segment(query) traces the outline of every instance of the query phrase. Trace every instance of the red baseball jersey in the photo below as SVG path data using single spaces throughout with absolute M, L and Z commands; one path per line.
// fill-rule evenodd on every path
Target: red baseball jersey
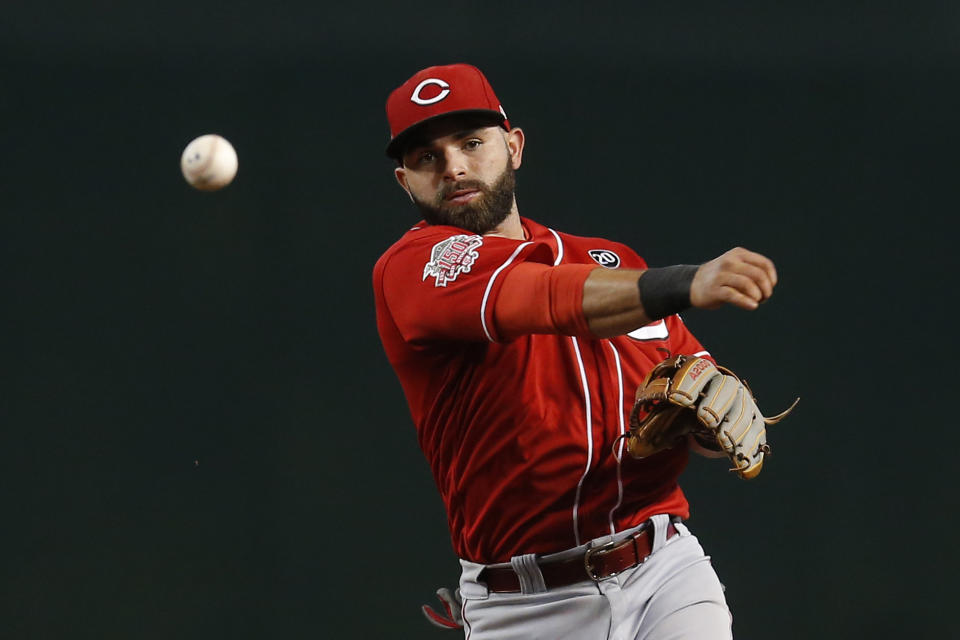
M 688 504 L 676 481 L 688 460 L 688 449 L 676 446 L 639 461 L 625 454 L 622 437 L 627 429 L 635 390 L 648 371 L 670 353 L 706 354 L 702 346 L 675 315 L 611 340 L 535 333 L 504 342 L 494 323 L 493 309 L 508 270 L 525 261 L 547 264 L 598 264 L 607 268 L 646 268 L 646 262 L 627 246 L 603 239 L 579 237 L 555 231 L 528 219 L 521 219 L 528 241 L 475 235 L 454 227 L 421 225 L 410 230 L 379 259 L 373 272 L 378 328 L 387 355 L 402 384 L 421 445 L 447 509 L 454 550 L 462 558 L 481 563 L 503 562 L 518 554 L 555 552 L 640 523 L 658 512 L 688 517 Z

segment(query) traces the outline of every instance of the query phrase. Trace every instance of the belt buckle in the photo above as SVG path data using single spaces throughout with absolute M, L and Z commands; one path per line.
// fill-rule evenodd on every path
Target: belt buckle
M 584 559 L 584 567 L 587 575 L 593 582 L 599 582 L 604 579 L 610 578 L 616 576 L 620 572 L 614 572 L 602 577 L 595 574 L 595 570 L 591 560 L 595 554 L 609 552 L 624 541 L 614 541 L 612 540 L 603 544 L 592 547 L 588 547 L 585 552 Z

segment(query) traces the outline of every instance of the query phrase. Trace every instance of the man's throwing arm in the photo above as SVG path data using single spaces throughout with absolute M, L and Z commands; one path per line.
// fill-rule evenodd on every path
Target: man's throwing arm
M 708 262 L 696 266 L 682 265 L 644 270 L 608 269 L 586 265 L 564 265 L 553 267 L 536 263 L 519 264 L 509 273 L 494 310 L 495 321 L 503 336 L 509 338 L 532 333 L 556 333 L 607 338 L 625 334 L 637 328 L 692 307 L 712 309 L 728 304 L 752 311 L 770 297 L 777 282 L 777 274 L 772 261 L 760 254 L 737 247 Z

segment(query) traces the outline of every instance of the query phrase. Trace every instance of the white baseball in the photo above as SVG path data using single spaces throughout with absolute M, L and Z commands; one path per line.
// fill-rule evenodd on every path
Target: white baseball
M 230 183 L 236 175 L 238 167 L 238 159 L 235 150 L 228 140 L 216 134 L 208 134 L 197 137 L 186 146 L 181 157 L 181 169 L 184 177 L 189 184 L 198 190 L 207 191 L 213 191 L 224 187 Z

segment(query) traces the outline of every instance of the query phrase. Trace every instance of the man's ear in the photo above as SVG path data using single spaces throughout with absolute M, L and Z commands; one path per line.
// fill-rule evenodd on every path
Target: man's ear
M 525 140 L 524 131 L 519 128 L 514 128 L 505 134 L 507 147 L 511 157 L 511 163 L 514 170 L 519 169 L 522 162 L 522 156 Z
M 407 185 L 405 175 L 405 169 L 402 167 L 395 167 L 395 177 L 397 181 L 400 186 L 407 194 L 409 198 L 413 201 L 413 197 Z

